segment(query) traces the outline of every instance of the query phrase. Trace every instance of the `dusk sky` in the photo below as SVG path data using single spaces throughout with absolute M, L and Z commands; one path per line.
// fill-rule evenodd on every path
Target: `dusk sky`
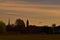
M 60 23 L 60 0 L 0 0 L 0 20 L 2 20 L 6 23 L 7 23 L 9 18 L 10 18 L 12 24 L 13 23 L 14 23 L 17 18 L 22 18 L 20 19 L 24 20 L 25 24 L 26 22 L 26 20 L 29 19 L 30 23 L 30 24 L 35 25 L 53 25 L 51 24 L 56 23 L 58 26 Z

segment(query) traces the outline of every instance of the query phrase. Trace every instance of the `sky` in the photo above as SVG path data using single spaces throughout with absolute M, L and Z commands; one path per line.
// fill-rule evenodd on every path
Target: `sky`
M 30 23 L 30 25 L 51 25 L 55 23 L 55 24 L 60 25 L 60 0 L 0 0 L 0 20 L 3 20 L 7 25 L 9 17 L 12 25 L 14 23 L 16 19 L 20 18 L 20 19 L 24 20 L 25 24 L 27 19 L 28 19 Z

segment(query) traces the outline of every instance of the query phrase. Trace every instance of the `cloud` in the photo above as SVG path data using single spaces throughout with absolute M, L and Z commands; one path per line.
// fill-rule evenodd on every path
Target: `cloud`
M 25 21 L 26 20 L 26 18 L 29 18 L 31 21 L 32 22 L 31 24 L 33 24 L 33 23 L 35 24 L 33 21 L 36 21 L 36 24 L 38 24 L 38 22 L 40 22 L 39 20 L 41 20 L 43 22 L 49 24 L 49 23 L 53 23 L 54 21 L 53 20 L 56 20 L 56 22 L 60 23 L 57 20 L 60 20 L 59 18 L 60 18 L 60 5 L 53 5 L 53 4 L 51 5 L 51 4 L 33 4 L 33 3 L 29 3 L 30 2 L 20 1 L 21 3 L 15 2 L 13 1 L 11 2 L 11 1 L 8 2 L 7 0 L 6 2 L 2 2 L 0 3 L 0 14 L 2 18 L 4 18 L 5 19 L 6 16 L 6 20 L 9 16 L 12 17 L 13 20 L 18 17 L 23 17 Z M 15 16 L 13 17 L 13 16 Z M 53 18 L 55 18 L 53 19 Z M 3 17 L 2 16 L 3 16 Z M 48 20 L 49 20 L 49 21 Z M 51 22 L 52 21 L 52 22 Z M 48 23 L 47 22 L 48 22 Z
M 60 0 L 0 0 L 0 2 L 14 2 L 18 3 L 23 2 L 33 3 L 40 4 L 60 4 Z
M 36 14 L 36 13 L 40 14 L 41 13 L 53 14 L 53 15 L 58 13 L 59 15 L 60 11 L 59 13 L 60 9 L 60 5 L 47 5 L 37 4 L 39 5 L 35 4 L 22 4 L 10 3 L 0 3 L 0 9 L 3 10 L 13 12 L 21 12 L 25 13 L 23 12 L 28 13 L 32 13 Z M 46 14 L 44 14 L 44 15 L 45 15 Z
M 28 16 L 33 18 L 33 17 L 37 18 L 35 17 L 40 18 L 40 16 L 45 18 L 46 17 L 48 16 L 49 19 L 50 16 L 58 16 L 59 18 L 60 9 L 60 5 L 50 5 L 38 4 L 31 4 L 27 3 L 29 4 L 26 3 L 26 5 L 23 1 L 22 4 L 18 3 L 20 4 L 16 4 L 14 1 L 14 3 L 10 3 L 9 1 L 9 3 L 5 2 L 4 3 L 0 3 L 0 11 L 1 9 L 4 13 L 5 11 L 5 14 L 16 15 L 26 16 L 24 17 Z M 55 15 L 55 14 L 56 14 L 57 15 Z

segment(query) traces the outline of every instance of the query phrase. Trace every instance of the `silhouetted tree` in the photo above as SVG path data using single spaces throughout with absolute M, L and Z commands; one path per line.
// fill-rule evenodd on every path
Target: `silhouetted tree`
M 54 35 L 55 31 L 54 29 L 56 26 L 56 24 L 52 24 L 52 30 Z
M 0 34 L 2 32 L 6 32 L 6 26 L 4 22 L 2 21 L 0 21 Z
M 22 27 L 20 26 L 25 27 L 25 24 L 23 20 L 19 19 L 17 19 L 15 23 L 16 25 Z
M 26 27 L 29 27 L 29 20 L 27 18 Z
M 52 27 L 56 27 L 56 24 L 52 24 Z
M 15 32 L 20 32 L 18 33 L 22 32 L 25 32 L 25 24 L 23 20 L 19 19 L 17 19 L 15 23 L 15 29 L 14 27 Z

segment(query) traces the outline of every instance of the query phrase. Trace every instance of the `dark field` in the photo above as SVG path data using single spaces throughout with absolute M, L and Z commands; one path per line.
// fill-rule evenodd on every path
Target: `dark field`
M 43 34 L 1 34 L 0 36 L 0 40 L 60 40 L 60 35 L 58 34 L 54 35 L 56 34 L 47 34 L 49 35 Z

